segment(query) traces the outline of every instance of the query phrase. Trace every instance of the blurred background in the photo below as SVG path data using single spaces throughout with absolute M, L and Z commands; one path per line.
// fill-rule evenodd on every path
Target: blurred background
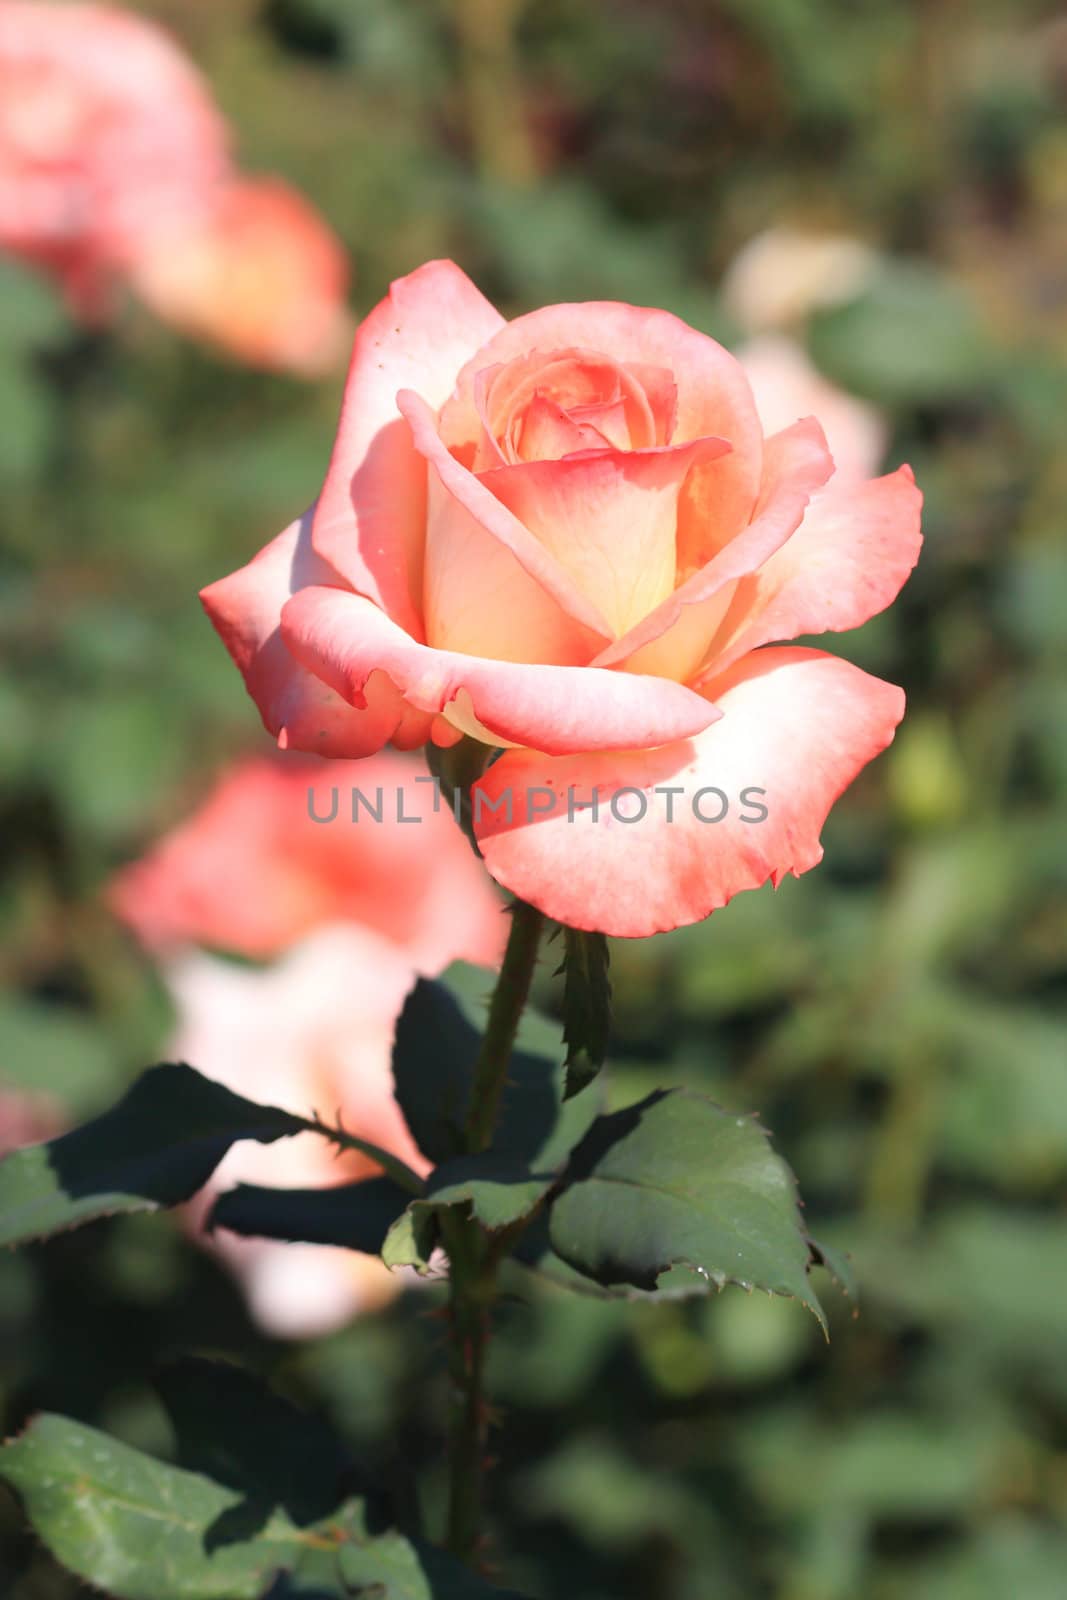
M 886 467 L 909 460 L 926 494 L 926 551 L 900 602 L 838 648 L 908 690 L 910 712 L 896 741 L 832 813 L 823 866 L 803 879 L 743 896 L 703 926 L 614 949 L 617 1001 L 614 1095 L 685 1081 L 762 1118 L 797 1173 L 813 1231 L 851 1254 L 859 1302 L 822 1283 L 833 1341 L 796 1305 L 742 1293 L 650 1307 L 566 1296 L 527 1278 L 504 1309 L 495 1348 L 494 1546 L 513 1585 L 559 1600 L 1061 1600 L 1067 1568 L 1067 676 L 1063 421 L 1067 403 L 1067 19 L 1027 0 L 391 0 L 163 0 L 131 9 L 168 26 L 228 118 L 241 171 L 280 175 L 326 220 L 350 257 L 356 315 L 424 258 L 452 255 L 507 315 L 553 300 L 614 298 L 667 307 L 734 348 L 770 341 L 853 400 Z M 198 608 L 197 588 L 247 559 L 317 492 L 333 437 L 344 357 L 309 378 L 193 338 L 125 292 L 92 318 L 24 259 L 0 258 L 0 632 L 5 670 L 0 686 L 0 1138 L 11 1145 L 97 1111 L 168 1047 L 176 1022 L 162 977 L 102 898 L 111 876 L 189 814 L 234 755 L 269 748 L 237 676 Z M 444 1394 L 433 1290 L 404 1295 L 305 1345 L 270 1336 L 253 1320 L 234 1278 L 167 1218 L 106 1222 L 0 1262 L 0 1398 L 5 1433 L 40 1406 L 66 1411 L 163 1454 L 170 1440 L 149 1380 L 159 1361 L 187 1348 L 237 1356 L 335 1420 L 372 1476 L 435 1515 Z M 15 1501 L 0 1495 L 0 1593 L 15 1600 L 66 1600 L 78 1591 L 21 1532 Z

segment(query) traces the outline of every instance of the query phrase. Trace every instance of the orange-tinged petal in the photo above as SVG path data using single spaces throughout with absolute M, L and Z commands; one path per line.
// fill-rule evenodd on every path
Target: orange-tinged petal
M 698 495 L 720 542 L 725 542 L 748 522 L 759 491 L 762 467 L 762 432 L 748 381 L 737 360 L 717 342 L 664 311 L 607 301 L 551 305 L 508 322 L 461 372 L 443 420 L 449 445 L 478 440 L 482 430 L 474 395 L 478 373 L 486 367 L 532 357 L 531 366 L 548 361 L 556 353 L 581 351 L 587 360 L 598 355 L 611 360 L 640 387 L 654 431 L 636 443 L 680 443 L 711 436 L 729 439 L 733 452 L 704 470 L 708 480 Z
M 815 420 L 807 418 L 765 441 L 763 482 L 753 518 L 746 528 L 617 641 L 605 648 L 595 660 L 595 665 L 626 665 L 628 670 L 654 672 L 686 682 L 702 663 L 714 635 L 729 606 L 737 579 L 759 569 L 798 527 L 812 495 L 829 478 L 833 467 L 822 431 Z M 713 472 L 721 464 L 715 461 L 706 471 Z
M 835 479 L 812 501 L 797 532 L 756 571 L 740 581 L 712 647 L 708 663 L 700 677 L 706 681 L 756 646 L 829 630 L 839 631 L 857 627 L 892 603 L 917 562 L 922 542 L 920 523 L 922 497 L 910 468 L 902 465 L 895 473 L 857 485 Z
M 323 588 L 300 591 L 286 606 L 282 622 L 283 639 L 298 661 L 346 699 L 359 701 L 370 673 L 383 671 L 409 703 L 430 715 L 445 711 L 450 720 L 492 743 L 522 745 L 561 754 L 582 750 L 645 747 L 686 737 L 708 725 L 718 714 L 713 705 L 684 686 L 662 679 L 590 668 L 495 661 L 432 648 L 416 643 L 370 601 L 341 590 Z
M 479 480 L 530 530 L 619 636 L 643 618 L 673 591 L 676 571 L 676 538 L 679 501 L 690 471 L 730 453 L 729 442 L 714 437 L 672 447 L 636 451 L 596 450 L 577 453 L 558 460 L 531 461 L 482 473 Z

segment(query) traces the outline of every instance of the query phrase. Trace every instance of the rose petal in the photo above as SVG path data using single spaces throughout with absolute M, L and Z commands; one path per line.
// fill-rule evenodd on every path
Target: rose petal
M 485 470 L 497 464 L 538 458 L 532 449 L 519 449 L 519 435 L 524 433 L 528 411 L 538 395 L 553 402 L 566 414 L 589 410 L 588 420 L 609 433 L 608 441 L 620 448 L 643 448 L 657 444 L 657 424 L 644 385 L 631 369 L 599 351 L 577 347 L 546 352 L 538 348 L 508 361 L 477 370 L 471 391 L 480 426 L 475 440 L 465 432 L 470 419 L 468 394 L 462 389 L 453 394 L 440 411 L 440 434 L 447 448 L 473 471 Z
M 625 410 L 620 401 L 607 408 L 586 407 L 574 408 L 568 413 L 554 401 L 537 391 L 524 412 L 518 444 L 518 460 L 533 462 L 553 461 L 582 450 L 609 448 L 625 427 Z M 609 438 L 597 425 L 603 421 L 607 421 L 614 438 Z M 594 414 L 597 422 L 588 420 Z M 625 448 L 625 438 L 619 447 Z
M 588 660 L 598 641 L 612 637 L 610 627 L 556 559 L 480 480 L 449 453 L 438 434 L 435 417 L 418 394 L 402 390 L 397 399 L 417 450 L 428 462 L 443 493 L 431 496 L 426 549 L 427 618 L 431 642 L 442 645 L 438 627 L 448 628 L 448 645 L 454 644 L 468 609 L 452 580 L 461 588 L 481 570 L 480 587 L 507 597 L 508 615 L 483 618 L 487 626 L 504 623 L 526 635 L 517 649 L 526 660 L 547 654 L 549 659 Z M 480 636 L 476 640 L 463 639 L 464 648 L 485 654 L 487 646 Z M 551 640 L 547 625 L 550 618 L 556 637 Z
M 637 451 L 595 450 L 556 460 L 533 461 L 480 473 L 480 481 L 535 535 L 541 546 L 551 553 L 618 636 L 637 623 L 674 589 L 678 500 L 691 470 L 730 451 L 728 441 L 710 438 L 675 447 Z
M 421 637 L 421 569 L 425 514 L 425 471 L 396 408 L 396 394 L 400 388 L 413 388 L 435 409 L 445 401 L 463 364 L 503 325 L 503 319 L 457 266 L 449 261 L 432 261 L 393 283 L 388 296 L 366 317 L 356 334 L 336 441 L 316 513 L 312 538 L 314 546 L 356 590 L 374 600 L 414 636 Z
M 759 569 L 798 527 L 812 494 L 825 483 L 833 468 L 821 427 L 809 418 L 765 440 L 764 475 L 759 499 L 750 525 L 634 627 L 594 658 L 594 665 L 627 665 L 628 670 L 650 672 L 686 681 L 700 664 L 729 605 L 737 579 Z
M 683 686 L 660 679 L 594 669 L 522 664 L 471 657 L 417 644 L 371 602 L 341 590 L 325 588 L 300 591 L 286 606 L 282 620 L 283 639 L 299 661 L 347 699 L 358 700 L 372 671 L 382 670 L 410 703 L 427 713 L 446 712 L 450 721 L 495 744 L 519 744 L 560 754 L 581 750 L 641 748 L 687 737 L 708 725 L 718 714 L 714 706 Z
M 645 936 L 701 920 L 740 891 L 807 871 L 822 858 L 819 833 L 834 801 L 864 766 L 890 742 L 904 709 L 903 692 L 841 660 L 806 648 L 778 648 L 748 654 L 712 687 L 723 718 L 694 738 L 655 750 L 581 754 L 555 759 L 526 750 L 506 752 L 474 787 L 474 828 L 489 870 L 502 885 L 566 925 L 622 936 Z M 647 807 L 641 820 L 626 822 L 611 813 L 611 799 L 622 816 L 640 812 L 639 796 L 618 794 L 624 788 L 637 789 Z M 599 795 L 599 817 L 575 809 L 595 792 Z M 712 821 L 722 810 L 721 790 L 729 808 L 721 821 Z M 681 791 L 668 804 L 667 786 Z
M 380 676 L 369 686 L 365 702 L 357 709 L 293 660 L 279 632 L 282 607 L 290 597 L 309 584 L 319 586 L 340 583 L 337 574 L 310 547 L 312 508 L 280 534 L 244 567 L 203 589 L 200 597 L 205 610 L 242 675 L 267 729 L 285 747 L 328 756 L 358 757 L 374 753 L 392 738 L 402 745 L 422 744 L 429 720 L 406 705 L 392 684 Z
M 710 435 L 729 439 L 733 453 L 705 470 L 710 480 L 699 497 L 724 543 L 749 520 L 761 481 L 762 433 L 749 385 L 740 364 L 722 346 L 667 312 L 610 301 L 551 305 L 509 322 L 463 368 L 448 406 L 448 442 L 479 438 L 480 426 L 473 389 L 478 371 L 495 363 L 506 363 L 539 351 L 547 361 L 557 351 L 577 349 L 611 359 L 640 383 L 654 420 L 657 442 L 664 442 L 675 395 L 666 379 L 656 384 L 643 368 L 658 368 L 674 382 L 677 406 L 670 442 L 678 444 Z
M 922 496 L 909 466 L 903 466 L 892 474 L 857 485 L 834 481 L 813 499 L 798 530 L 759 570 L 742 579 L 713 645 L 711 663 L 701 675 L 705 681 L 757 646 L 802 635 L 855 628 L 886 608 L 895 598 L 918 560 L 922 539 L 920 527 Z

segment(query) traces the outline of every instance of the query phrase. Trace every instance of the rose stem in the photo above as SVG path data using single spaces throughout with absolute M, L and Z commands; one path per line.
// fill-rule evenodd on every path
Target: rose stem
M 453 1384 L 448 1447 L 449 1491 L 447 1547 L 462 1560 L 472 1562 L 478 1551 L 483 1500 L 488 1419 L 484 1382 L 499 1259 L 472 1218 L 444 1212 L 441 1230 L 450 1261 L 449 1369 Z M 519 1023 L 529 992 L 544 921 L 543 914 L 524 902 L 515 902 L 505 955 L 491 1001 L 486 1029 L 475 1067 L 465 1132 L 465 1148 L 472 1154 L 485 1150 L 491 1143 Z

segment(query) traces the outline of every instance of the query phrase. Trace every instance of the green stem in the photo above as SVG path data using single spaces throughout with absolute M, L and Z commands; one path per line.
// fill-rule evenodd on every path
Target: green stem
M 496 1264 L 484 1254 L 477 1228 L 467 1217 L 447 1216 L 444 1222 L 444 1238 L 450 1259 L 449 1370 L 452 1385 L 448 1445 L 449 1497 L 446 1545 L 461 1561 L 474 1562 L 479 1549 L 484 1488 L 488 1419 L 484 1390 L 492 1305 L 496 1288 Z
M 484 1391 L 493 1304 L 496 1292 L 499 1257 L 473 1218 L 445 1212 L 442 1221 L 443 1242 L 449 1257 L 449 1369 L 453 1388 L 448 1441 L 449 1502 L 446 1546 L 459 1558 L 470 1563 L 476 1558 L 480 1536 L 489 1414 Z M 517 901 L 503 963 L 491 1001 L 485 1034 L 475 1067 L 465 1132 L 468 1153 L 484 1151 L 492 1140 L 516 1035 L 533 976 L 544 918 L 535 908 Z
M 544 922 L 543 914 L 528 904 L 517 900 L 512 909 L 512 924 L 503 963 L 491 1001 L 487 1025 L 475 1069 L 465 1129 L 466 1147 L 471 1154 L 485 1150 L 491 1142 L 517 1031 L 528 996 Z

